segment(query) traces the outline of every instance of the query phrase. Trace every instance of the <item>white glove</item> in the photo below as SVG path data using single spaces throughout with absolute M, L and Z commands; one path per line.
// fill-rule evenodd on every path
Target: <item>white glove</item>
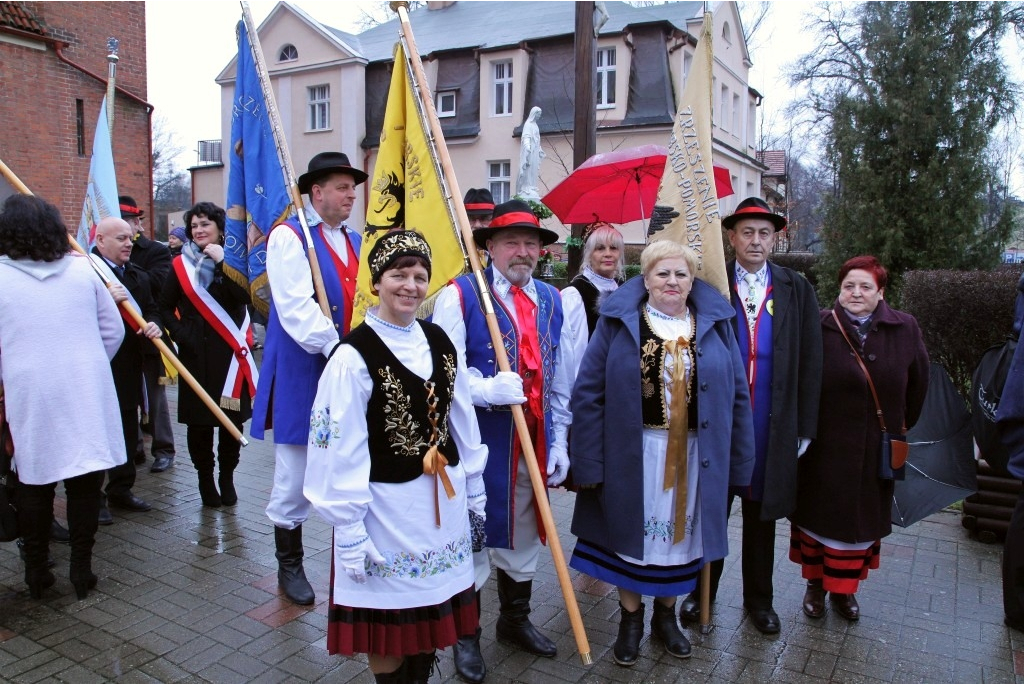
M 485 512 L 487 497 L 482 475 L 478 475 L 467 479 L 466 483 L 467 501 L 468 509 L 486 520 L 486 512 Z
M 336 541 L 334 548 L 334 555 L 336 571 L 343 569 L 352 581 L 362 584 L 366 582 L 366 560 L 376 563 L 382 564 L 386 562 L 369 537 L 365 536 L 359 543 L 347 547 Z
M 215 243 L 211 243 L 204 248 L 203 253 L 217 264 L 224 260 L 224 247 Z
M 798 438 L 798 458 L 804 454 L 808 448 L 811 442 L 811 440 L 807 438 Z
M 547 485 L 551 487 L 555 487 L 563 483 L 566 479 L 569 467 L 569 460 L 566 448 L 564 443 L 555 443 L 549 450 L 547 462 L 547 474 L 548 476 Z
M 482 398 L 490 405 L 516 405 L 525 403 L 526 399 L 524 394 L 522 378 L 517 373 L 509 371 L 507 372 L 499 372 L 492 378 L 484 379 L 480 384 Z

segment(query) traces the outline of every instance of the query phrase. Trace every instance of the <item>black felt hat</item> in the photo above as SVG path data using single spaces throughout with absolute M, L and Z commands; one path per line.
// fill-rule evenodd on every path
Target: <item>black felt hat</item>
M 333 173 L 344 173 L 354 177 L 356 185 L 363 183 L 369 177 L 366 173 L 351 166 L 349 159 L 346 154 L 338 152 L 324 152 L 316 155 L 309 161 L 307 172 L 301 175 L 298 180 L 298 188 L 302 194 L 308 194 L 312 186 L 320 179 Z
M 733 214 L 725 217 L 722 221 L 723 226 L 730 231 L 739 220 L 751 218 L 763 218 L 772 222 L 777 232 L 786 227 L 787 223 L 786 218 L 773 212 L 764 200 L 758 197 L 751 197 L 740 202 Z
M 466 192 L 463 203 L 468 216 L 479 215 L 492 215 L 495 207 L 495 205 L 492 194 L 488 189 L 479 188 L 471 188 Z
M 473 238 L 479 248 L 486 249 L 486 241 L 502 230 L 511 229 L 532 229 L 537 231 L 543 245 L 547 245 L 556 242 L 560 236 L 555 232 L 542 227 L 529 204 L 521 200 L 513 199 L 495 206 L 492 219 L 488 227 L 478 229 L 473 232 Z

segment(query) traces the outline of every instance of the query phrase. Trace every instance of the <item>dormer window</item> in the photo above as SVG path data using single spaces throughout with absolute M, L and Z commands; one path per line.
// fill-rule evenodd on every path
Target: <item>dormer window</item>
M 292 44 L 288 44 L 281 48 L 278 57 L 278 61 L 283 62 L 294 61 L 298 59 L 298 52 L 296 47 Z

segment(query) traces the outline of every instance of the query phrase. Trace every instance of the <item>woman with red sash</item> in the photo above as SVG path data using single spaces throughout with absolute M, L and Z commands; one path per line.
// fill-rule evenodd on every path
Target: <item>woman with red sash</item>
M 247 290 L 223 273 L 225 210 L 212 203 L 199 202 L 184 217 L 187 241 L 172 262 L 172 274 L 160 295 L 160 308 L 171 336 L 178 346 L 178 356 L 211 397 L 220 398 L 220 405 L 239 429 L 251 415 L 258 374 L 252 352 L 253 337 L 247 307 L 251 298 Z M 187 444 L 191 459 L 197 471 L 200 495 L 205 506 L 235 505 L 238 499 L 233 482 L 233 473 L 239 461 L 240 443 L 220 427 L 217 454 L 220 466 L 218 480 L 214 482 L 214 429 L 219 425 L 212 413 L 187 384 L 179 385 L 178 421 L 187 425 Z

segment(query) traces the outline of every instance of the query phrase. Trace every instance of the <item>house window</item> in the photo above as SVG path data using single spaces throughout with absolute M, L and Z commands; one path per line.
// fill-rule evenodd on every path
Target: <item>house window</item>
M 328 130 L 330 127 L 330 118 L 329 85 L 319 85 L 308 88 L 309 127 L 308 131 L 315 131 Z
M 681 89 L 685 88 L 692 65 L 693 61 L 693 56 L 689 54 L 685 54 L 683 58 L 683 70 L 682 77 L 681 81 L 682 85 Z
M 756 138 L 756 105 L 753 101 L 748 104 L 748 120 L 747 125 L 748 139 L 747 144 L 752 147 L 755 146 Z
M 597 68 L 596 79 L 597 108 L 609 108 L 614 106 L 615 102 L 616 53 L 614 47 L 598 49 L 597 53 L 596 70 Z
M 741 129 L 739 121 L 741 107 L 740 106 L 740 94 L 734 93 L 732 97 L 732 130 L 738 138 Z
M 729 91 L 727 86 L 723 85 L 721 88 L 721 93 L 720 108 L 718 114 L 718 125 L 721 129 L 725 130 L 728 120 L 727 108 L 729 101 Z
M 492 63 L 493 67 L 494 97 L 494 115 L 505 116 L 511 115 L 512 109 L 513 66 L 511 60 Z
M 297 49 L 294 45 L 288 44 L 281 48 L 278 57 L 278 62 L 283 62 L 294 61 L 298 59 L 298 53 Z
M 511 164 L 510 160 L 502 160 L 488 162 L 488 178 L 489 186 L 493 199 L 496 204 L 506 202 L 510 199 L 511 177 Z
M 732 34 L 730 26 L 728 22 L 723 23 L 722 38 L 726 43 L 731 45 L 732 39 Z
M 439 91 L 436 95 L 436 109 L 439 118 L 452 117 L 456 116 L 456 91 Z
M 84 156 L 86 152 L 84 104 L 83 99 L 76 99 L 76 135 L 77 151 L 79 156 Z

